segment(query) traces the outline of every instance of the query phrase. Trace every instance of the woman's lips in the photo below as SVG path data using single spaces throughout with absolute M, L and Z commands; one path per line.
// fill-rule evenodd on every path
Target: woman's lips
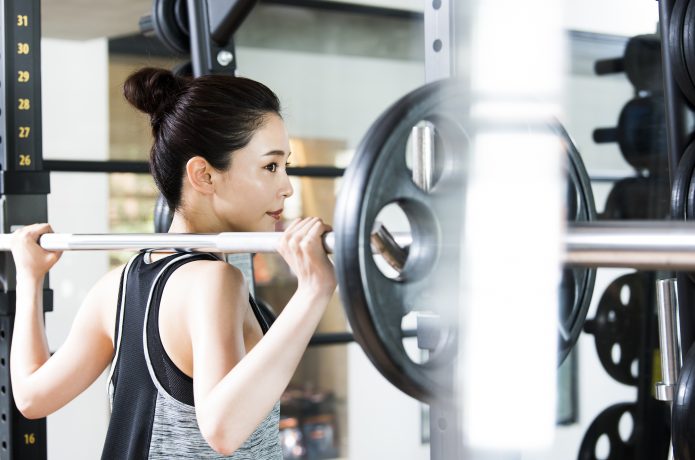
M 282 213 L 283 211 L 283 209 L 281 209 L 276 211 L 270 212 L 265 213 L 270 216 L 277 221 L 279 221 Z

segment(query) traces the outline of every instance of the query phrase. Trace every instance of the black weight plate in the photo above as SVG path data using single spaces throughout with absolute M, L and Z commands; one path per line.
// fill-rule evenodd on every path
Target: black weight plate
M 181 29 L 177 20 L 183 18 L 180 9 L 184 7 L 182 0 L 154 0 L 153 7 L 152 18 L 156 34 L 165 46 L 175 53 L 182 54 L 187 54 L 190 50 L 190 40 L 189 36 L 185 31 Z
M 653 173 L 661 172 L 664 166 L 666 145 L 666 135 L 665 108 L 663 96 L 635 97 L 624 106 L 619 117 L 618 140 L 622 154 L 625 160 L 637 170 L 647 170 Z
M 594 420 L 587 430 L 581 444 L 578 456 L 578 460 L 621 460 L 634 460 L 636 452 L 635 445 L 636 421 L 636 405 L 632 403 L 621 403 L 610 406 L 600 413 Z M 619 426 L 621 418 L 628 412 L 633 419 L 633 429 L 627 440 L 623 440 L 620 434 Z M 609 443 L 609 452 L 607 457 L 598 457 L 596 452 L 600 439 L 605 435 Z
M 468 137 L 463 126 L 468 102 L 461 82 L 442 80 L 419 88 L 403 97 L 383 113 L 364 136 L 343 179 L 344 186 L 337 199 L 334 223 L 336 235 L 335 262 L 343 304 L 357 341 L 375 366 L 390 382 L 411 396 L 426 401 L 451 395 L 451 367 L 456 341 L 455 318 L 447 318 L 452 326 L 445 326 L 439 348 L 426 363 L 416 363 L 406 353 L 403 342 L 402 320 L 405 315 L 422 308 L 437 310 L 439 302 L 450 309 L 458 297 L 459 245 L 463 212 L 463 165 L 468 145 Z M 409 217 L 413 240 L 403 272 L 397 280 L 382 275 L 371 255 L 370 237 L 376 217 L 383 207 L 393 203 L 398 204 Z M 422 121 L 429 121 L 434 125 L 439 139 L 435 151 L 444 153 L 447 165 L 438 182 L 428 194 L 414 184 L 405 161 L 406 144 L 412 127 Z M 563 282 L 559 296 L 571 303 L 560 307 L 558 362 L 563 361 L 581 333 L 594 285 L 595 269 L 571 269 L 572 281 Z M 559 123 L 543 126 L 564 141 L 569 158 L 568 169 L 569 179 L 575 194 L 568 207 L 576 211 L 567 218 L 571 221 L 587 221 L 595 218 L 594 202 L 587 174 L 575 145 Z
M 173 214 L 170 209 L 164 197 L 160 194 L 157 199 L 155 204 L 154 213 L 154 233 L 167 233 L 171 225 L 173 218 Z
M 672 405 L 672 439 L 675 458 L 678 460 L 690 460 L 695 459 L 695 346 L 691 346 L 686 356 L 679 374 L 677 385 L 674 392 L 674 399 Z
M 669 195 L 670 185 L 667 178 L 658 175 L 653 177 L 631 177 L 616 181 L 607 198 L 604 209 L 599 218 L 605 220 L 660 220 L 667 219 L 669 215 Z
M 695 169 L 693 169 L 690 180 L 688 188 L 687 197 L 685 207 L 686 207 L 685 214 L 685 220 L 695 220 Z
M 673 174 L 671 194 L 671 217 L 675 220 L 685 220 L 686 216 L 686 210 L 689 186 L 692 174 L 695 167 L 695 142 L 691 142 L 686 148 Z
M 646 287 L 649 281 L 644 272 L 637 272 L 619 277 L 608 286 L 600 300 L 595 317 L 591 320 L 586 321 L 585 331 L 593 335 L 599 360 L 609 375 L 617 381 L 627 385 L 638 385 L 638 376 L 633 374 L 633 369 L 637 366 L 641 350 L 641 329 L 642 319 L 647 309 L 648 301 Z M 627 289 L 628 297 L 627 302 L 622 297 L 623 289 Z
M 691 82 L 695 82 L 695 2 L 690 1 L 687 6 L 684 23 L 683 34 L 683 46 L 684 58 Z
M 590 268 L 568 268 L 563 271 L 563 279 L 568 271 L 572 273 L 574 279 L 573 283 L 575 291 L 571 306 L 560 304 L 558 330 L 559 334 L 558 349 L 558 359 L 559 365 L 564 361 L 580 336 L 589 307 L 595 283 L 596 269 Z M 550 127 L 557 135 L 563 139 L 568 157 L 568 184 L 575 193 L 574 198 L 568 201 L 568 210 L 574 210 L 567 217 L 569 222 L 584 222 L 596 220 L 595 204 L 589 177 L 580 155 L 573 141 L 561 125 L 557 123 Z M 562 282 L 560 289 L 562 302 L 572 298 L 567 296 L 568 283 Z
M 335 262 L 343 304 L 356 339 L 378 370 L 392 383 L 406 393 L 420 400 L 446 399 L 452 394 L 451 379 L 453 356 L 455 348 L 456 318 L 445 321 L 439 346 L 425 363 L 416 363 L 406 353 L 403 342 L 402 318 L 411 311 L 426 309 L 436 312 L 444 308 L 451 310 L 457 296 L 460 263 L 458 259 L 463 211 L 462 162 L 466 154 L 468 140 L 461 118 L 468 103 L 462 83 L 454 80 L 442 80 L 419 88 L 406 95 L 385 111 L 366 133 L 343 177 L 343 187 L 337 199 L 334 223 L 335 233 L 340 236 L 336 241 Z M 370 237 L 376 217 L 383 207 L 396 202 L 409 218 L 413 239 L 405 266 L 398 279 L 391 279 L 382 274 L 371 255 Z M 435 153 L 444 155 L 448 164 L 435 185 L 428 194 L 416 186 L 406 165 L 406 145 L 411 129 L 423 120 L 434 124 L 437 141 Z
M 663 92 L 663 76 L 661 67 L 662 63 L 661 54 L 661 45 L 659 37 L 654 34 L 634 36 L 627 43 L 624 60 L 625 72 L 628 78 L 637 91 L 648 91 L 652 93 L 659 93 Z
M 180 77 L 193 77 L 193 69 L 191 61 L 187 61 L 178 64 L 172 68 L 172 72 L 175 76 Z
M 675 220 L 686 220 L 695 217 L 693 200 L 695 200 L 695 196 L 691 197 L 691 193 L 695 194 L 695 190 L 691 191 L 693 187 L 692 182 L 695 171 L 695 141 L 691 141 L 683 153 L 675 170 L 673 176 L 671 192 L 671 217 Z M 695 283 L 695 273 L 689 271 L 686 275 Z
M 687 0 L 676 0 L 672 10 L 668 28 L 668 46 L 674 78 L 675 78 L 682 93 L 691 105 L 695 105 L 695 87 L 690 77 L 685 60 L 683 37 L 684 32 L 685 18 L 689 1 Z
M 190 37 L 189 28 L 189 20 L 188 9 L 186 0 L 176 0 L 174 8 L 174 15 L 177 27 L 186 36 Z

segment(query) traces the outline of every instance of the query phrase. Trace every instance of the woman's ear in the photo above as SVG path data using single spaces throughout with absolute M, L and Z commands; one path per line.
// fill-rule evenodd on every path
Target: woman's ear
M 187 161 L 186 167 L 186 175 L 189 182 L 196 191 L 205 194 L 210 194 L 214 193 L 214 187 L 212 181 L 212 177 L 213 169 L 209 163 L 202 157 L 196 156 Z

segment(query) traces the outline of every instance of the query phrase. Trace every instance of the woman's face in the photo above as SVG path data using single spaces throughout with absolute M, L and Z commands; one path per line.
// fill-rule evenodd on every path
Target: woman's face
M 218 218 L 232 231 L 274 231 L 276 223 L 280 220 L 285 200 L 293 191 L 286 170 L 290 149 L 289 141 L 283 120 L 278 115 L 270 114 L 265 117 L 265 122 L 255 133 L 247 146 L 233 153 L 230 168 L 222 174 L 223 186 L 216 190 L 213 205 Z

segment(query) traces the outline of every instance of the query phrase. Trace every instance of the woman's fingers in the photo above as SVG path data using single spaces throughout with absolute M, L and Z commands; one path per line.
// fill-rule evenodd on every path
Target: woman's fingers
M 312 217 L 303 219 L 296 225 L 290 230 L 286 231 L 286 236 L 289 244 L 292 248 L 296 248 L 305 236 L 306 232 L 310 229 L 312 224 L 317 220 L 317 218 Z
M 327 225 L 320 220 L 314 222 L 314 223 L 306 234 L 304 241 L 314 242 L 321 246 L 321 248 L 325 250 L 323 246 L 323 242 L 322 237 L 326 232 L 330 231 L 331 227 Z
M 54 232 L 49 224 L 33 224 L 24 227 L 14 232 L 11 245 L 14 261 L 18 272 L 28 273 L 33 276 L 43 276 L 58 261 L 62 254 L 60 251 L 47 251 L 40 246 L 39 240 L 42 235 Z

